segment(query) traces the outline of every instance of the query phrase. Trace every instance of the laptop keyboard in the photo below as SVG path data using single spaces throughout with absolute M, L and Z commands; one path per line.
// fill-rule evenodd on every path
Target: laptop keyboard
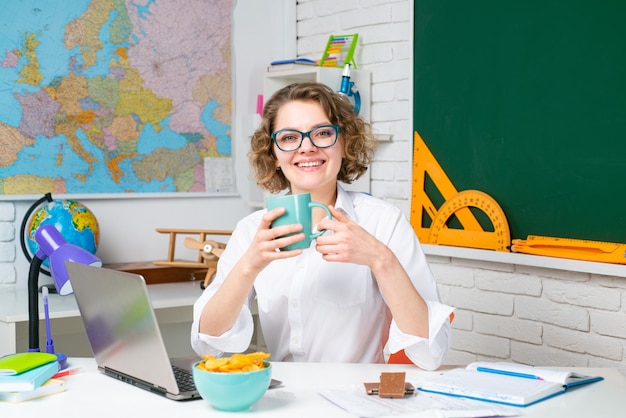
M 180 391 L 183 392 L 191 391 L 195 391 L 196 389 L 192 374 L 187 370 L 173 365 L 172 368 Z

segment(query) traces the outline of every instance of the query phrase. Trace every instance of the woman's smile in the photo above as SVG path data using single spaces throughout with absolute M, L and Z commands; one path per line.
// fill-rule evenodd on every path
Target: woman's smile
M 325 161 L 324 160 L 316 159 L 318 160 L 313 160 L 296 162 L 295 164 L 297 167 L 305 169 L 310 168 L 315 168 L 319 167 L 325 163 Z

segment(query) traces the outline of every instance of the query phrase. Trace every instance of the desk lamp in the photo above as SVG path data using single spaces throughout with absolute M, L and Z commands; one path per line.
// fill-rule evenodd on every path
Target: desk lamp
M 63 296 L 74 293 L 68 275 L 65 263 L 66 261 L 101 267 L 102 263 L 96 256 L 78 246 L 68 243 L 53 225 L 42 225 L 36 230 L 34 238 L 40 248 L 30 262 L 28 285 L 29 303 L 29 352 L 39 352 L 39 322 L 38 299 L 38 280 L 41 265 L 45 259 L 49 258 L 50 274 L 58 293 Z M 65 356 L 57 353 L 61 363 Z

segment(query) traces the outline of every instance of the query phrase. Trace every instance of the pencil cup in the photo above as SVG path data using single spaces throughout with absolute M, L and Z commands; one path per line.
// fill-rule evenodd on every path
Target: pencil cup
M 329 219 L 333 219 L 330 210 L 323 204 L 316 202 L 312 202 L 310 193 L 294 194 L 268 197 L 266 201 L 268 211 L 283 206 L 286 210 L 284 214 L 272 222 L 272 227 L 293 224 L 301 224 L 303 228 L 301 232 L 305 233 L 305 239 L 280 249 L 285 250 L 303 249 L 308 248 L 313 240 L 324 233 L 325 229 L 317 232 L 313 233 L 312 216 L 312 208 L 317 207 L 324 209 Z

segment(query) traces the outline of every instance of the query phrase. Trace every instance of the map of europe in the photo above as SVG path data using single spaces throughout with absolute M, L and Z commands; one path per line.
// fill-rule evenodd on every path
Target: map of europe
M 231 156 L 231 30 L 232 0 L 68 0 L 61 2 L 42 0 L 23 0 L 3 3 L 0 33 L 0 195 L 32 194 L 205 192 L 204 158 Z

